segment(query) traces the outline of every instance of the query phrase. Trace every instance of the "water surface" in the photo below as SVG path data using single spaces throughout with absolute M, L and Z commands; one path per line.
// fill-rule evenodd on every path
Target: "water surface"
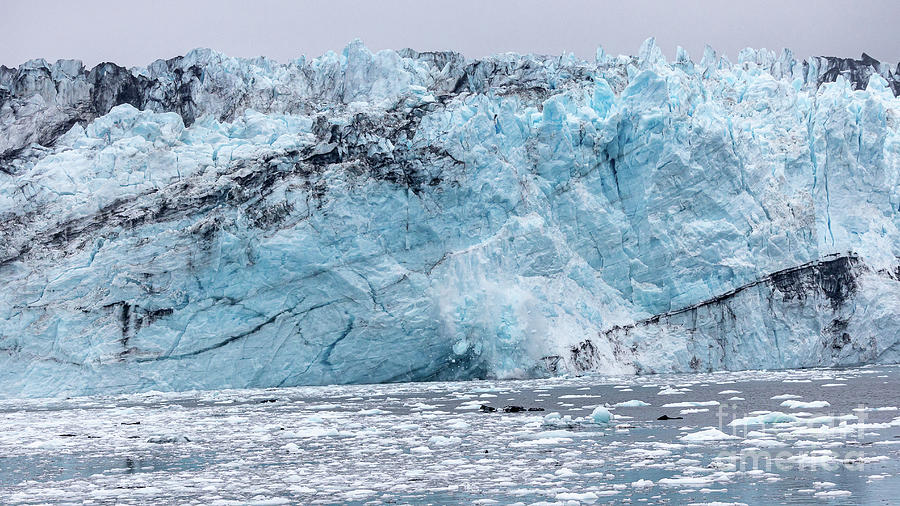
M 181 393 L 148 393 L 122 396 L 0 401 L 0 502 L 12 504 L 58 502 L 218 504 L 355 503 L 524 503 L 569 501 L 609 503 L 891 504 L 900 492 L 900 411 L 900 367 L 613 377 L 556 378 L 543 380 L 339 386 Z M 780 411 L 780 423 L 730 426 L 735 418 L 764 415 Z M 597 406 L 607 406 L 614 416 L 610 424 L 593 423 L 588 417 Z M 504 413 L 504 405 L 545 410 Z M 633 399 L 650 406 L 615 407 Z M 481 412 L 481 404 L 497 408 L 497 412 Z M 658 420 L 661 414 L 682 419 Z

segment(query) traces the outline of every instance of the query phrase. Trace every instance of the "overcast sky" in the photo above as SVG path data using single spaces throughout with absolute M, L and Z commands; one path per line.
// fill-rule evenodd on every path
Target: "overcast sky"
M 0 0 L 0 63 L 11 67 L 32 58 L 78 58 L 90 66 L 105 60 L 128 66 L 145 65 L 156 59 L 181 55 L 193 47 L 210 47 L 233 56 L 268 56 L 284 62 L 302 55 L 317 56 L 330 49 L 338 51 L 352 39 L 360 38 L 373 50 L 408 47 L 421 50 L 457 50 L 472 58 L 507 51 L 559 54 L 569 50 L 582 57 L 593 57 L 599 44 L 612 54 L 635 54 L 644 39 L 654 35 L 670 61 L 678 44 L 686 48 L 697 62 L 706 43 L 733 58 L 742 47 L 791 48 L 797 56 L 826 55 L 857 57 L 864 51 L 879 60 L 895 63 L 900 59 L 900 42 L 896 36 L 900 17 L 900 0 L 717 0 L 669 1 L 625 0 L 605 1 L 567 0 L 520 1 L 454 0 L 439 2 L 403 0 L 368 1 L 182 0 L 112 1 Z

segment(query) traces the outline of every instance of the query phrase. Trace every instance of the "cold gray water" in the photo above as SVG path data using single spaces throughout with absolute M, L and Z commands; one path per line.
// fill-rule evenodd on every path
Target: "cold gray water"
M 285 504 L 296 503 L 523 503 L 554 502 L 609 503 L 890 504 L 900 493 L 900 411 L 900 367 L 886 367 L 646 376 L 557 378 L 544 380 L 418 383 L 176 393 L 150 393 L 122 396 L 0 401 L 0 504 L 71 503 Z M 544 409 L 540 411 L 504 412 L 505 405 Z M 607 424 L 602 408 L 606 407 L 613 416 Z M 481 404 L 498 409 L 484 413 Z

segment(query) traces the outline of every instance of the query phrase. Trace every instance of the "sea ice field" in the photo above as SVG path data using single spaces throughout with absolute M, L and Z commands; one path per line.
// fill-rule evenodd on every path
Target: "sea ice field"
M 889 504 L 900 491 L 900 391 L 898 366 L 868 366 L 855 368 L 608 377 L 590 376 L 514 381 L 472 381 L 183 392 L 0 401 L 0 502 L 7 504 L 71 503 L 88 504 L 172 502 L 181 504 L 454 503 L 481 504 L 583 503 L 758 504 Z

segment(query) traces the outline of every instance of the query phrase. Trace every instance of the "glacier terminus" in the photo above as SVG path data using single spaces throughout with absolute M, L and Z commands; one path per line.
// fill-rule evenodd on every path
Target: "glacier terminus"
M 371 51 L 357 40 L 338 53 L 280 63 L 264 58 L 240 59 L 204 49 L 130 70 L 108 62 L 87 70 L 79 61 L 33 61 L 0 69 L 0 397 L 45 396 L 481 378 L 526 378 L 591 372 L 615 374 L 790 368 L 900 362 L 900 69 L 864 56 L 860 60 L 820 57 L 799 61 L 788 52 L 746 49 L 732 62 L 708 48 L 698 64 L 682 50 L 669 62 L 650 38 L 635 56 L 610 56 L 599 49 L 595 58 L 501 54 L 473 61 L 453 52 Z

